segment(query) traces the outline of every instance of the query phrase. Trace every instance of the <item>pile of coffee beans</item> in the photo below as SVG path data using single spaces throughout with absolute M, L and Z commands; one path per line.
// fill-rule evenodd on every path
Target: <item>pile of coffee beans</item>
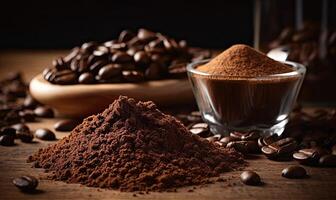
M 44 118 L 50 118 L 54 117 L 54 113 L 52 109 L 43 105 L 38 102 L 31 96 L 29 94 L 27 85 L 24 82 L 22 77 L 20 73 L 12 73 L 7 75 L 4 79 L 0 80 L 0 145 L 5 146 L 13 146 L 15 143 L 15 139 L 19 139 L 23 142 L 27 143 L 31 143 L 34 137 L 28 126 L 24 123 L 31 122 L 35 122 L 37 117 Z
M 107 41 L 103 43 L 93 42 L 88 42 L 83 44 L 79 47 L 75 47 L 67 56 L 55 59 L 52 63 L 52 67 L 44 70 L 43 75 L 44 79 L 54 84 L 66 85 L 77 84 L 110 83 L 135 82 L 141 82 L 147 80 L 155 80 L 177 78 L 182 78 L 186 77 L 186 64 L 192 61 L 210 58 L 211 54 L 210 51 L 194 48 L 189 48 L 184 40 L 178 41 L 162 34 L 153 32 L 143 28 L 135 32 L 127 30 L 122 31 L 116 40 Z
M 262 153 L 268 158 L 275 161 L 292 160 L 297 160 L 300 164 L 307 165 L 311 165 L 325 167 L 336 167 L 336 110 L 332 109 L 317 109 L 311 112 L 304 112 L 302 108 L 298 105 L 294 110 L 290 116 L 290 121 L 281 137 L 276 135 L 268 136 L 261 136 L 257 131 L 243 132 L 233 132 L 228 136 L 223 137 L 220 135 L 211 133 L 209 126 L 205 123 L 203 121 L 200 113 L 196 111 L 186 114 L 179 114 L 175 116 L 182 121 L 189 129 L 191 133 L 207 139 L 214 142 L 220 146 L 233 148 L 238 151 L 246 155 Z

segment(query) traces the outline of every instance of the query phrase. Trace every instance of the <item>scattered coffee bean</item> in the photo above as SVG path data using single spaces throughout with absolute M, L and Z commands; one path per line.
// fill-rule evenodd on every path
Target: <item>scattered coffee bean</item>
M 12 146 L 14 145 L 14 141 L 15 137 L 10 135 L 0 135 L 0 145 L 5 146 Z
M 91 73 L 87 72 L 82 74 L 81 74 L 78 79 L 78 82 L 81 84 L 89 84 L 94 83 L 95 79 L 94 80 L 94 75 Z
M 336 167 L 336 155 L 328 154 L 330 155 L 325 155 L 320 158 L 319 161 L 320 166 L 329 167 Z
M 56 137 L 54 133 L 48 129 L 44 128 L 39 128 L 41 129 L 37 129 L 35 132 L 35 137 L 42 140 L 48 140 L 46 141 L 56 140 Z
M 286 160 L 292 157 L 293 152 L 297 149 L 297 145 L 296 141 L 292 138 L 283 138 L 285 139 L 281 139 L 269 145 L 265 146 L 262 147 L 262 151 L 268 158 L 277 160 L 277 159 L 281 160 L 285 159 Z
M 287 178 L 296 179 L 305 178 L 307 177 L 307 173 L 305 169 L 303 167 L 297 166 L 290 166 L 282 170 L 282 176 Z
M 13 184 L 22 191 L 25 192 L 31 192 L 35 190 L 38 185 L 38 181 L 35 177 L 31 176 L 24 176 L 16 178 L 13 180 Z
M 227 137 L 223 137 L 219 142 L 220 142 L 224 145 L 222 146 L 227 146 L 228 143 L 235 141 L 239 140 L 238 139 L 230 136 L 225 136 Z
M 215 142 L 220 140 L 221 139 L 221 135 L 219 134 L 218 134 L 205 138 L 210 142 Z
M 32 133 L 30 131 L 29 127 L 26 125 L 22 123 L 18 124 L 16 124 L 12 126 L 16 131 L 16 137 L 20 139 L 23 142 L 27 143 L 31 143 L 34 137 Z
M 65 131 L 63 132 L 70 131 L 71 131 L 80 123 L 76 120 L 61 120 L 54 124 L 54 129 L 57 131 Z
M 26 122 L 34 122 L 35 120 L 36 115 L 35 115 L 34 111 L 30 110 L 22 110 L 24 111 L 19 111 L 19 115 L 25 123 Z
M 54 117 L 54 113 L 52 109 L 48 107 L 42 106 L 37 107 L 34 111 L 34 113 L 37 117 L 48 118 L 52 118 Z
M 230 148 L 234 148 L 235 150 L 240 152 L 244 154 L 255 154 L 260 153 L 260 149 L 256 141 L 231 141 L 233 142 L 229 142 L 226 147 Z
M 274 134 L 274 135 L 264 137 L 260 137 L 258 140 L 258 144 L 261 149 L 264 145 L 265 146 L 269 145 L 279 140 L 280 139 L 279 136 Z
M 297 152 L 293 154 L 293 158 L 299 162 L 301 164 L 310 165 L 314 165 L 318 164 L 320 158 L 324 155 L 329 154 L 327 153 L 329 152 L 324 149 L 317 147 L 313 148 L 307 149 L 301 149 Z
M 126 70 L 128 71 L 122 71 L 123 80 L 124 79 L 128 81 L 126 82 L 139 82 L 144 81 L 144 74 L 140 71 L 131 70 L 133 71 Z
M 24 100 L 23 105 L 25 108 L 32 109 L 37 108 L 35 107 L 39 105 L 39 104 L 31 95 L 27 95 L 25 99 Z
M 256 186 L 261 184 L 261 180 L 259 175 L 256 172 L 252 171 L 245 171 L 241 173 L 240 178 L 243 183 L 247 185 Z
M 207 137 L 211 136 L 211 135 L 208 124 L 206 123 L 197 123 L 193 125 L 192 125 L 190 129 L 189 130 L 192 134 L 199 135 L 199 136 L 205 138 L 203 137 Z
M 202 122 L 202 120 L 201 113 L 196 111 L 189 114 L 187 118 L 188 120 L 189 121 L 193 123 L 198 123 Z

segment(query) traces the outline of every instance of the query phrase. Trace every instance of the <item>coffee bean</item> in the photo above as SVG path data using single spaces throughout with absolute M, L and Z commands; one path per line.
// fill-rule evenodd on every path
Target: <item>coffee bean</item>
M 221 135 L 219 134 L 218 134 L 205 138 L 210 142 L 215 142 L 220 140 L 221 139 Z
M 116 52 L 112 57 L 112 62 L 119 63 L 124 63 L 133 61 L 133 57 L 128 54 L 124 52 Z
M 89 53 L 91 52 L 96 48 L 97 44 L 96 42 L 89 42 L 82 44 L 81 49 L 81 51 L 85 53 Z
M 29 110 L 24 110 L 19 112 L 19 116 L 21 117 L 24 122 L 34 122 L 35 120 L 35 113 L 33 111 Z
M 144 74 L 142 72 L 133 70 L 124 70 L 126 71 L 122 71 L 122 73 L 123 79 L 127 81 L 128 82 L 139 82 L 144 81 Z
M 54 133 L 48 129 L 44 128 L 39 128 L 41 129 L 37 129 L 35 132 L 35 137 L 42 140 L 48 140 L 46 141 L 56 140 L 56 137 Z
M 30 131 L 29 127 L 26 125 L 22 123 L 18 124 L 17 124 L 10 126 L 16 130 L 16 137 L 18 138 L 23 142 L 28 143 L 32 142 L 32 141 L 34 137 L 32 133 Z
M 328 154 L 330 155 L 326 155 L 322 156 L 319 160 L 319 164 L 322 166 L 327 167 L 336 167 L 336 155 Z
M 58 70 L 64 70 L 68 68 L 67 64 L 66 64 L 62 58 L 56 58 L 58 59 L 54 59 L 52 62 L 53 67 L 57 69 Z
M 155 39 L 156 38 L 157 38 L 155 33 L 146 29 L 139 29 L 137 36 L 141 41 L 145 41 L 147 42 Z
M 203 121 L 201 116 L 200 112 L 194 111 L 196 112 L 191 112 L 190 115 L 187 116 L 188 121 L 192 123 L 199 123 Z
M 80 50 L 80 48 L 76 47 L 74 48 L 73 48 L 69 54 L 63 58 L 63 61 L 66 63 L 70 63 L 71 61 L 72 60 L 77 56 Z
M 4 135 L 13 136 L 15 139 L 16 130 L 14 128 L 10 127 L 4 127 L 0 129 L 0 135 Z
M 108 65 L 107 65 L 103 67 L 99 70 L 98 74 L 101 79 L 109 79 L 113 77 L 119 76 L 121 73 L 121 69 L 120 65 L 110 64 Z
M 51 82 L 56 84 L 65 85 L 75 84 L 77 81 L 77 75 L 73 72 L 70 70 L 65 70 L 57 72 L 54 74 L 50 76 L 52 77 L 49 78 Z
M 27 95 L 25 99 L 24 100 L 23 104 L 25 108 L 32 109 L 37 108 L 35 107 L 39 105 L 39 104 L 31 95 Z
M 260 137 L 258 140 L 258 144 L 260 148 L 264 146 L 270 145 L 271 144 L 279 140 L 279 136 L 274 134 L 274 135 L 264 137 Z
M 249 185 L 256 186 L 261 184 L 261 180 L 259 175 L 256 172 L 252 171 L 245 171 L 241 173 L 240 178 L 243 183 L 247 185 Z
M 135 53 L 133 57 L 133 58 L 137 65 L 142 66 L 148 65 L 150 62 L 150 58 L 145 51 L 139 51 Z
M 253 131 L 244 133 L 240 132 L 234 132 L 230 133 L 230 136 L 236 138 L 240 140 L 257 140 L 260 136 L 261 135 L 257 132 Z
M 47 118 L 52 118 L 54 117 L 54 113 L 52 109 L 48 107 L 44 106 L 40 106 L 38 107 L 34 110 L 34 114 L 38 117 Z
M 296 150 L 297 146 L 297 145 L 296 141 L 292 138 L 285 138 L 280 140 L 279 140 L 269 145 L 265 146 L 262 147 L 262 151 L 268 158 L 273 159 L 278 159 L 282 160 L 284 159 L 288 159 L 292 157 L 292 153 Z
M 206 123 L 197 123 L 193 125 L 192 125 L 190 129 L 189 130 L 192 134 L 199 135 L 201 137 L 206 138 L 204 137 L 209 137 L 211 135 L 208 124 Z
M 93 62 L 92 63 L 89 68 L 89 69 L 91 72 L 96 74 L 102 67 L 108 64 L 108 61 L 104 59 L 100 59 L 102 60 L 98 60 Z
M 95 79 L 94 80 L 94 75 L 91 73 L 87 72 L 82 74 L 81 74 L 78 79 L 78 82 L 81 84 L 90 84 L 94 83 Z
M 324 149 L 316 147 L 316 148 L 305 149 L 301 149 L 297 152 L 293 154 L 293 158 L 299 162 L 300 164 L 313 165 L 318 164 L 318 162 L 321 157 L 322 156 L 328 154 L 328 153 L 329 152 Z
M 298 179 L 305 178 L 307 177 L 307 173 L 305 169 L 303 167 L 297 166 L 290 166 L 282 170 L 282 176 L 287 178 L 294 179 Z
M 0 135 L 0 145 L 5 146 L 13 146 L 14 144 L 14 138 L 15 140 L 14 136 L 6 135 Z
M 125 30 L 120 33 L 118 41 L 121 42 L 127 42 L 133 38 L 134 36 L 135 38 L 135 34 L 128 30 Z
M 31 192 L 35 190 L 38 185 L 38 181 L 35 177 L 31 176 L 24 176 L 16 178 L 13 181 L 13 183 L 16 187 L 25 192 Z
M 54 124 L 54 129 L 57 131 L 70 131 L 74 129 L 79 123 L 78 121 L 74 120 L 61 120 Z
M 235 150 L 240 152 L 244 154 L 255 154 L 260 152 L 260 149 L 256 141 L 232 141 L 228 143 L 226 147 L 230 148 L 234 148 Z
M 238 139 L 230 136 L 225 136 L 227 137 L 223 137 L 220 141 L 223 145 L 223 146 L 227 146 L 228 143 L 235 141 L 239 140 Z

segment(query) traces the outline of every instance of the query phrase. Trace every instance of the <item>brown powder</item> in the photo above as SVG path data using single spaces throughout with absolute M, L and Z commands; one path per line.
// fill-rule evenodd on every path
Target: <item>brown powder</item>
M 275 74 L 291 72 L 292 70 L 290 67 L 283 64 L 268 57 L 264 54 L 246 45 L 238 44 L 231 47 L 217 56 L 206 64 L 198 67 L 198 70 L 209 74 L 216 75 L 234 76 L 245 77 L 257 77 Z
M 223 172 L 233 170 L 245 164 L 240 154 L 230 149 L 220 148 L 204 139 L 192 134 L 174 117 L 161 113 L 152 102 L 136 102 L 133 98 L 121 97 L 107 108 L 103 113 L 91 116 L 84 120 L 82 124 L 75 128 L 70 135 L 51 146 L 40 150 L 27 161 L 35 161 L 34 166 L 43 168 L 52 173 L 51 179 L 65 181 L 69 183 L 80 183 L 88 186 L 119 189 L 123 191 L 161 191 L 183 186 L 203 184 L 211 181 L 210 177 L 217 177 Z

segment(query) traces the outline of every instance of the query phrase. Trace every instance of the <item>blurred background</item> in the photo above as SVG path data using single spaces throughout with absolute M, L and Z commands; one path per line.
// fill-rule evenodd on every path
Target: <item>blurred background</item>
M 243 43 L 252 44 L 253 34 L 253 0 L 231 0 L 227 1 L 219 0 L 195 1 L 187 1 L 171 0 L 167 1 L 147 0 L 136 1 L 132 0 L 114 1 L 105 0 L 95 1 L 90 0 L 74 1 L 67 1 L 63 0 L 55 1 L 14 1 L 5 2 L 7 4 L 0 13 L 1 17 L 0 22 L 0 48 L 4 49 L 13 48 L 55 49 L 70 48 L 89 40 L 104 41 L 109 40 L 117 37 L 121 30 L 126 29 L 136 29 L 142 27 L 150 29 L 157 32 L 161 32 L 178 39 L 185 39 L 193 46 L 199 46 L 211 48 L 223 48 L 235 43 Z

